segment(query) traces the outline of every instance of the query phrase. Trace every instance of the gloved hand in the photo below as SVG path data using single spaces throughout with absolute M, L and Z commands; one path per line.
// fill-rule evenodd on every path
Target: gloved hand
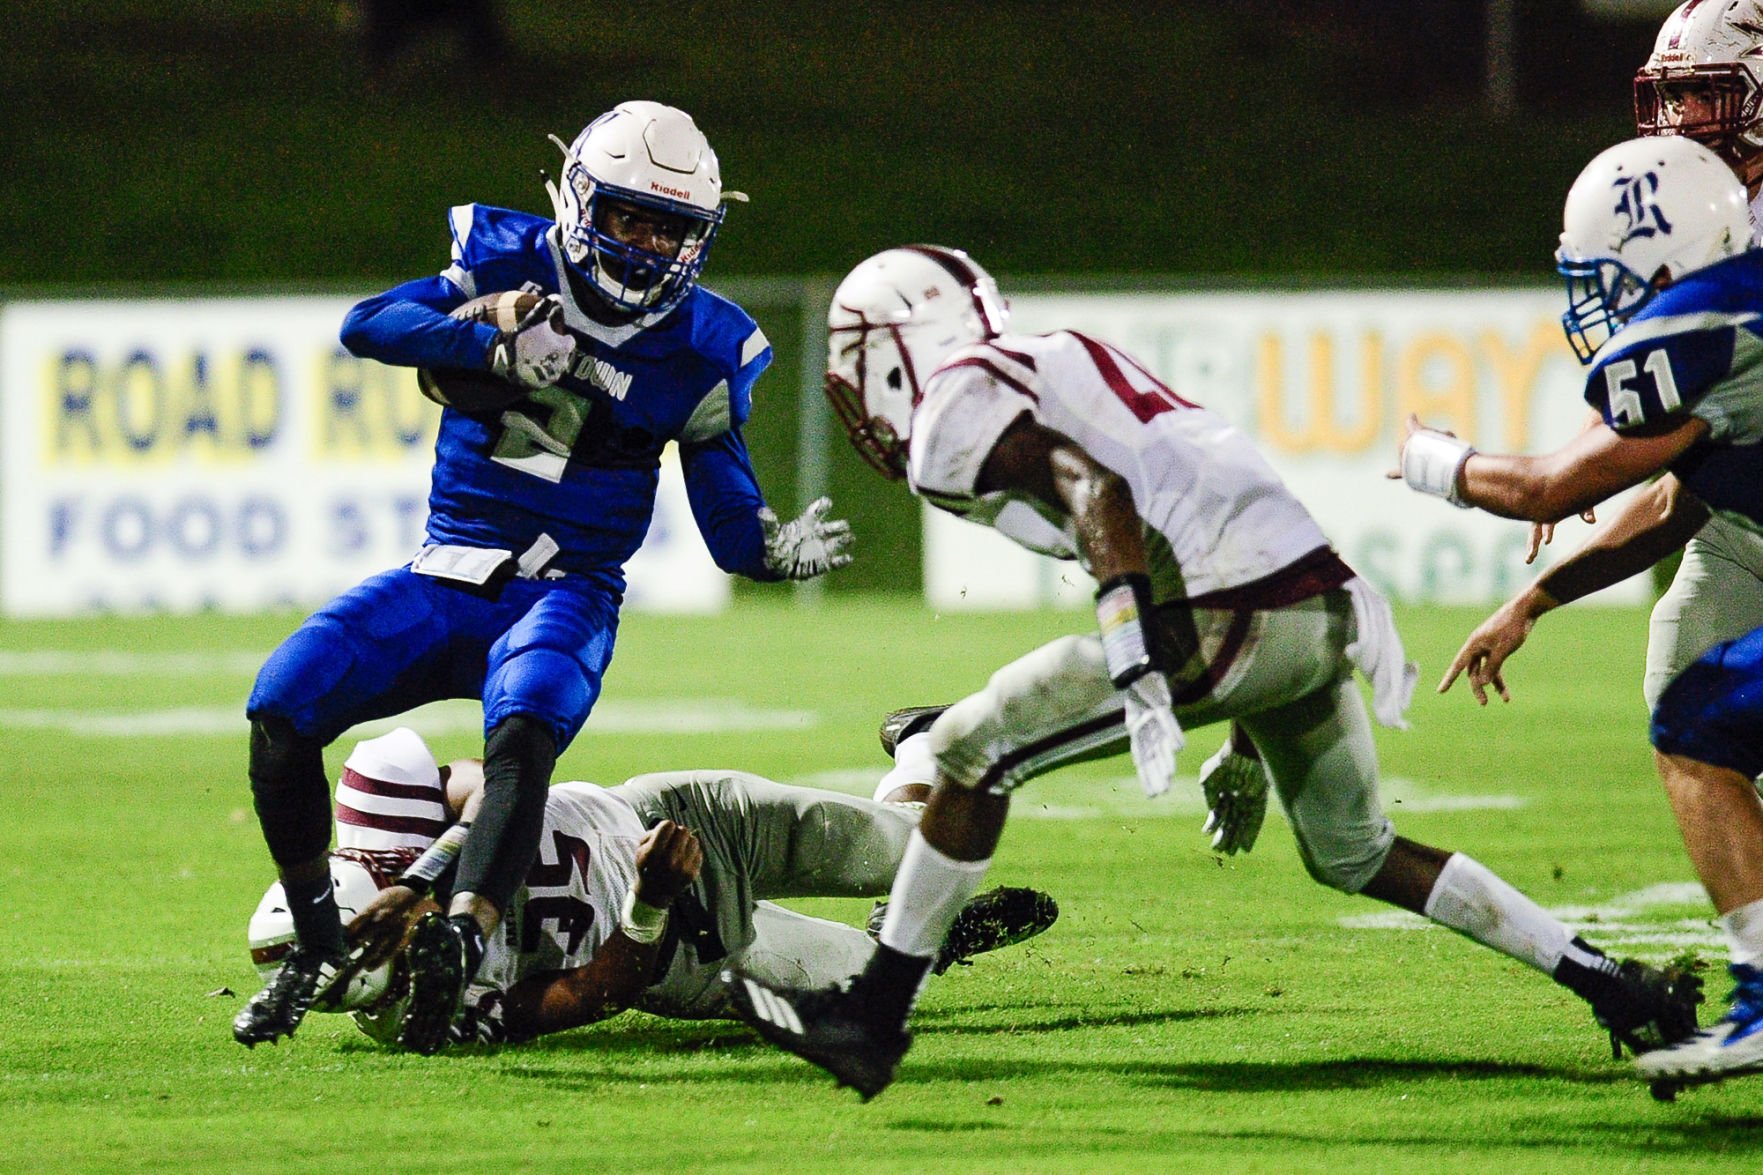
M 512 331 L 502 331 L 490 349 L 488 366 L 495 375 L 530 389 L 552 386 L 564 375 L 576 349 L 576 340 L 564 328 L 562 304 L 556 295 L 548 295 L 539 301 Z
M 851 556 L 847 551 L 851 541 L 850 525 L 844 520 L 827 520 L 825 516 L 831 506 L 830 498 L 821 497 L 809 505 L 799 517 L 787 523 L 780 523 L 770 507 L 762 507 L 758 513 L 764 536 L 764 565 L 769 572 L 788 580 L 806 580 L 851 563 Z
M 1146 796 L 1154 798 L 1167 792 L 1171 786 L 1177 753 L 1185 746 L 1185 738 L 1174 715 L 1172 696 L 1163 673 L 1152 671 L 1143 674 L 1125 687 L 1125 723 L 1129 737 L 1132 759 Z
M 1228 736 L 1225 742 L 1201 767 L 1200 784 L 1209 813 L 1201 831 L 1212 836 L 1211 846 L 1214 851 L 1228 855 L 1251 850 L 1262 826 L 1267 806 L 1268 781 L 1260 759 L 1236 753 Z

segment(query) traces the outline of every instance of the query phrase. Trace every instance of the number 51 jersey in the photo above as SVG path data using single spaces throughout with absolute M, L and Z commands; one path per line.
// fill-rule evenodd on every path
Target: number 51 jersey
M 975 490 L 982 467 L 1006 430 L 1023 414 L 1074 441 L 1088 456 L 1126 480 L 1143 525 L 1155 600 L 1185 599 L 1251 583 L 1290 566 L 1328 543 L 1319 526 L 1247 438 L 1217 414 L 1183 399 L 1119 349 L 1074 331 L 1037 336 L 1007 335 L 960 349 L 932 374 L 913 413 L 909 445 L 909 475 L 914 491 L 938 506 L 995 528 L 1025 547 L 1067 559 L 1078 554 L 1070 521 L 1029 500 Z

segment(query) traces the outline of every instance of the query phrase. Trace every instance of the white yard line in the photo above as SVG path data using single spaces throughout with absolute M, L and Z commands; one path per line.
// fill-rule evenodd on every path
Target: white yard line
M 812 730 L 819 725 L 819 714 L 810 710 L 760 708 L 735 699 L 703 698 L 675 698 L 654 700 L 610 700 L 598 704 L 589 720 L 588 731 L 623 734 L 724 734 L 758 731 Z M 172 736 L 244 736 L 248 728 L 241 703 L 235 706 L 185 707 L 159 710 L 118 712 L 63 709 L 0 708 L 0 729 L 47 729 L 83 736 L 105 738 Z M 371 736 L 404 724 L 425 735 L 479 731 L 482 725 L 481 706 L 477 701 L 449 701 L 422 707 L 403 716 L 363 724 L 346 733 L 345 737 Z

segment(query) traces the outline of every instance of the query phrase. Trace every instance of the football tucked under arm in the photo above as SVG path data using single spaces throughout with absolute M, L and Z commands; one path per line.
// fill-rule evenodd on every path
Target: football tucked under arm
M 481 368 L 419 368 L 418 381 L 422 393 L 434 402 L 469 413 L 499 411 L 524 397 L 531 388 L 519 378 L 519 340 L 525 332 L 537 330 L 549 334 L 547 356 L 556 369 L 547 383 L 554 382 L 573 348 L 554 342 L 555 338 L 568 342 L 570 337 L 557 333 L 555 319 L 561 311 L 533 320 L 545 297 L 526 291 L 504 291 L 476 297 L 451 311 L 452 318 L 485 323 L 503 333 L 503 340 L 492 348 L 491 365 Z M 506 361 L 496 362 L 497 352 L 507 352 Z

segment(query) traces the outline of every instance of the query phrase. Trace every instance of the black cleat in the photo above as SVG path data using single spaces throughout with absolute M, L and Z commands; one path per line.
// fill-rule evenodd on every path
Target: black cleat
M 1024 887 L 999 887 L 971 899 L 957 916 L 932 966 L 933 973 L 941 975 L 954 965 L 970 965 L 972 956 L 1020 943 L 1038 935 L 1054 925 L 1059 913 L 1056 901 L 1048 894 Z M 885 899 L 875 903 L 866 925 L 868 935 L 879 942 L 889 902 Z
M 885 716 L 879 729 L 879 736 L 882 748 L 890 758 L 894 757 L 896 748 L 900 742 L 926 729 L 948 708 L 950 704 L 910 707 L 896 710 Z
M 418 921 L 406 949 L 410 988 L 408 1002 L 398 1027 L 397 1042 L 403 1048 L 425 1055 L 433 1055 L 449 1041 L 449 1031 L 462 1006 L 464 993 L 473 971 L 467 939 L 461 927 L 433 911 Z
M 931 966 L 933 973 L 940 975 L 956 964 L 970 965 L 972 956 L 1020 943 L 1039 935 L 1053 925 L 1059 913 L 1056 901 L 1048 894 L 1025 887 L 999 887 L 973 897 L 959 912 Z
M 325 1007 L 341 971 L 342 959 L 320 951 L 295 945 L 267 985 L 249 1000 L 235 1017 L 232 1026 L 235 1040 L 249 1048 L 264 1042 L 274 1043 L 282 1036 L 291 1038 L 309 1010 Z
M 737 1016 L 770 1042 L 826 1070 L 842 1086 L 854 1088 L 866 1103 L 891 1084 L 900 1061 L 910 1046 L 912 1036 L 903 1028 L 880 1028 L 861 1014 L 862 1000 L 849 980 L 847 986 L 813 990 L 774 988 L 734 971 L 724 971 L 721 977 Z
M 1624 1045 L 1636 1055 L 1686 1040 L 1697 1032 L 1697 1008 L 1704 1000 L 1701 977 L 1673 966 L 1662 970 L 1633 959 L 1621 961 L 1609 987 L 1589 1001 L 1598 1024 L 1609 1032 L 1613 1059 L 1621 1060 Z

